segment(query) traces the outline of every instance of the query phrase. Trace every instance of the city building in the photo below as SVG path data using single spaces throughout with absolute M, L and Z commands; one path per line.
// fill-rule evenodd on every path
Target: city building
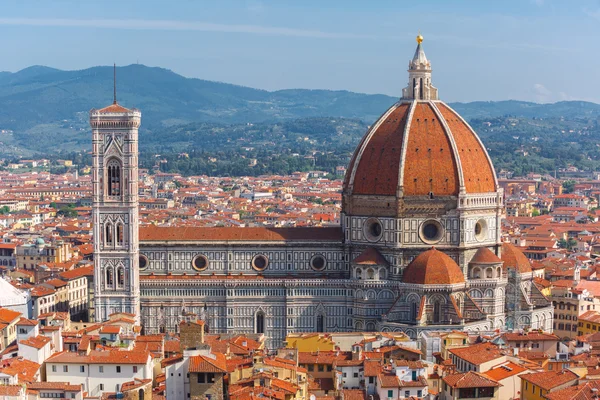
M 416 52 L 408 67 L 408 83 L 399 101 L 387 110 L 365 135 L 349 163 L 342 188 L 341 226 L 284 228 L 138 226 L 137 147 L 141 112 L 114 104 L 89 113 L 93 134 L 93 205 L 96 321 L 105 321 L 112 312 L 134 313 L 149 334 L 176 330 L 191 315 L 203 321 L 210 333 L 266 334 L 268 347 L 279 346 L 291 332 L 361 331 L 403 332 L 413 339 L 430 330 L 486 331 L 529 328 L 552 331 L 553 306 L 534 284 L 530 263 L 520 250 L 501 241 L 501 220 L 503 212 L 503 192 L 498 184 L 491 160 L 475 132 L 455 111 L 438 99 L 438 89 L 432 85 L 431 62 L 426 58 L 419 35 Z M 271 192 L 251 191 L 254 201 L 257 194 Z

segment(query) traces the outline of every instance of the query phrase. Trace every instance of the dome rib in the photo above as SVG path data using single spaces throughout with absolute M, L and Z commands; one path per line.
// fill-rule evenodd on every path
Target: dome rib
M 404 196 L 426 196 L 431 192 L 436 196 L 455 196 L 459 195 L 458 172 L 459 165 L 452 151 L 452 147 L 447 133 L 442 126 L 429 102 L 416 102 L 406 149 L 406 158 L 404 163 L 403 192 Z
M 410 106 L 407 121 L 403 135 L 402 147 L 401 152 L 400 163 L 398 167 L 398 193 L 404 194 L 404 168 L 406 161 L 407 146 L 409 134 L 417 102 L 418 101 L 414 100 L 410 104 Z
M 367 134 L 363 138 L 360 144 L 355 151 L 351 161 L 351 165 L 346 174 L 349 178 L 345 189 L 352 193 L 355 191 L 355 182 L 357 170 L 360 165 L 365 148 L 371 140 L 374 134 L 377 133 L 380 127 L 388 118 L 395 111 L 403 104 L 400 103 L 396 103 L 386 111 L 369 130 Z
M 498 187 L 497 178 L 490 158 L 485 147 L 478 136 L 472 128 L 457 112 L 450 108 L 447 104 L 440 102 L 440 111 L 449 127 L 452 135 L 457 144 L 457 148 L 460 149 L 460 154 L 464 153 L 469 156 L 464 157 L 461 164 L 465 180 L 465 188 L 468 193 L 478 193 L 495 192 Z M 483 177 L 487 176 L 486 180 L 481 180 Z
M 446 120 L 437 106 L 435 102 L 430 102 L 431 106 L 442 125 L 451 144 L 455 159 L 457 164 L 462 167 L 457 169 L 458 174 L 459 188 L 459 192 L 464 191 L 465 187 L 465 182 L 461 159 L 455 139 L 449 126 Z

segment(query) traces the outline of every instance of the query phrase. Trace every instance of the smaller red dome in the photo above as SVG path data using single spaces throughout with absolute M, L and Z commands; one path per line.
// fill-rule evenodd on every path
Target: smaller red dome
M 481 247 L 475 254 L 469 263 L 480 264 L 497 264 L 502 263 L 502 260 L 498 257 L 490 250 L 486 247 Z
M 433 284 L 456 284 L 465 282 L 464 276 L 462 271 L 455 261 L 445 253 L 433 248 L 422 253 L 413 260 L 406 268 L 404 272 L 403 279 L 404 283 L 420 284 L 424 285 Z
M 518 272 L 523 273 L 533 272 L 532 271 L 531 265 L 528 259 L 523 253 L 523 252 L 510 243 L 502 243 L 502 251 L 501 258 L 504 263 L 504 268 L 515 268 Z

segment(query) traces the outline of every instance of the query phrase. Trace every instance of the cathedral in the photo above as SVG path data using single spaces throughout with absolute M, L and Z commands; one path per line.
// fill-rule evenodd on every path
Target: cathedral
M 416 52 L 408 65 L 408 83 L 399 101 L 388 109 L 367 131 L 351 158 L 343 184 L 341 226 L 321 228 L 215 227 L 176 227 L 138 226 L 138 132 L 142 112 L 114 104 L 90 112 L 93 146 L 93 206 L 95 286 L 95 320 L 104 321 L 114 312 L 134 313 L 147 334 L 177 330 L 180 321 L 192 318 L 204 320 L 208 330 L 214 333 L 264 333 L 269 347 L 281 346 L 287 334 L 298 332 L 401 331 L 416 339 L 425 330 L 489 331 L 499 329 L 552 329 L 553 311 L 551 302 L 535 287 L 530 263 L 520 250 L 500 240 L 503 198 L 490 157 L 475 131 L 452 109 L 438 98 L 438 89 L 432 85 L 432 70 L 418 35 Z

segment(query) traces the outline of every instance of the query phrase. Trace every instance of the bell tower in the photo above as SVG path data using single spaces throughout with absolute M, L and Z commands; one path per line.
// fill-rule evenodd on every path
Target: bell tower
M 107 320 L 110 314 L 120 312 L 135 314 L 135 319 L 139 324 L 140 314 L 139 258 L 138 237 L 138 131 L 141 120 L 141 112 L 136 109 L 127 109 L 116 102 L 116 89 L 113 104 L 101 109 L 91 109 L 90 114 L 90 123 L 92 130 L 93 184 L 93 214 L 95 314 L 94 319 L 99 322 Z

